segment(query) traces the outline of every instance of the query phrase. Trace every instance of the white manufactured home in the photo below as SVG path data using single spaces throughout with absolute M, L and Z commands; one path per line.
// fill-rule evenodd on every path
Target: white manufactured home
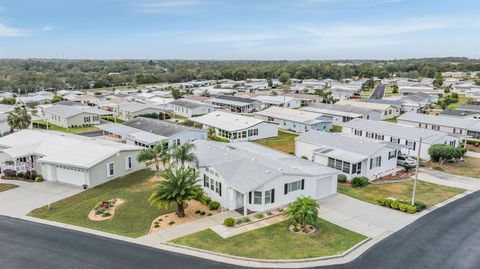
M 252 211 L 263 211 L 286 205 L 299 197 L 309 196 L 315 199 L 320 199 L 336 193 L 337 177 L 338 172 L 334 169 L 273 150 L 254 143 L 245 142 L 231 143 L 225 143 L 210 141 L 194 141 L 194 152 L 198 159 L 198 176 L 205 192 L 208 196 L 217 201 L 224 207 L 230 210 L 237 210 L 245 214 Z
M 3 172 L 7 169 L 22 173 L 34 171 L 49 181 L 56 181 L 80 186 L 84 185 L 93 187 L 138 170 L 145 168 L 145 164 L 137 161 L 137 156 L 142 148 L 104 140 L 99 140 L 76 135 L 57 132 L 40 130 L 23 130 L 0 138 L 0 167 Z

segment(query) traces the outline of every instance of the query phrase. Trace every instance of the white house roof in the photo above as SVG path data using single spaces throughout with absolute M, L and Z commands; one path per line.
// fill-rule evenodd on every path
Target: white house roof
M 404 138 L 410 140 L 419 141 L 422 136 L 423 142 L 433 144 L 442 139 L 448 136 L 453 137 L 455 136 L 445 133 L 441 132 L 423 128 L 419 128 L 406 125 L 391 123 L 382 121 L 378 121 L 361 119 L 357 118 L 347 122 L 340 124 L 344 127 L 350 128 L 377 133 L 384 134 L 394 137 Z
M 191 121 L 208 126 L 221 129 L 227 131 L 232 131 L 243 130 L 254 126 L 265 121 L 258 119 L 253 117 L 249 117 L 231 113 L 219 111 L 216 111 L 209 113 L 202 116 L 190 118 Z
M 422 123 L 426 123 L 435 125 L 446 126 L 457 128 L 469 129 L 472 126 L 477 123 L 477 120 L 471 119 L 463 119 L 451 117 L 439 116 L 429 115 L 412 112 L 408 112 L 398 117 L 398 120 L 402 120 Z
M 361 117 L 364 115 L 358 113 L 348 112 L 336 110 L 332 108 L 326 108 L 308 107 L 303 107 L 299 110 L 315 113 L 331 115 L 340 116 L 352 117 L 353 118 Z
M 321 119 L 322 115 L 315 113 L 306 111 L 287 108 L 279 107 L 271 107 L 262 111 L 256 112 L 255 111 L 255 115 L 277 118 L 296 122 L 305 123 L 309 124 L 319 122 L 324 122 Z
M 125 111 L 132 112 L 136 112 L 151 108 L 153 109 L 164 110 L 160 107 L 152 104 L 145 104 L 134 102 L 130 102 L 128 103 L 124 103 L 119 105 L 119 109 Z
M 99 140 L 82 136 L 51 131 L 25 129 L 0 138 L 0 146 L 7 149 L 1 150 L 13 158 L 33 154 L 41 157 L 39 162 L 50 163 L 78 167 L 87 169 L 108 158 L 122 151 L 132 151 L 141 150 L 140 147 L 104 140 Z
M 304 133 L 294 140 L 318 146 L 316 153 L 329 157 L 342 160 L 353 163 L 356 163 L 368 158 L 375 153 L 385 148 L 389 148 L 387 144 L 377 143 L 363 138 L 339 134 L 329 133 L 312 130 L 311 131 Z
M 262 96 L 257 96 L 252 98 L 255 99 L 264 103 L 275 104 L 279 105 L 282 104 L 290 102 L 294 100 L 295 100 L 295 98 L 288 96 L 276 96 L 260 95 Z
M 107 111 L 88 106 L 75 106 L 57 105 L 53 105 L 48 107 L 44 108 L 44 111 L 52 114 L 68 118 L 74 116 L 84 113 L 94 114 L 99 115 L 112 115 L 112 112 Z
M 240 192 L 245 193 L 255 189 L 272 180 L 283 176 L 296 175 L 308 177 L 313 176 L 337 174 L 336 170 L 305 160 L 273 150 L 254 143 L 245 142 L 231 143 L 225 143 L 201 140 L 197 140 L 192 142 L 195 146 L 194 151 L 199 161 L 199 167 L 211 167 L 216 170 L 229 185 Z

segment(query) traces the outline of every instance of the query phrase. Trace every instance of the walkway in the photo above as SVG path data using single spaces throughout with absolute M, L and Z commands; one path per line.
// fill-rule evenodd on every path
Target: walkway
M 44 182 L 33 182 L 35 183 L 15 180 L 4 180 L 0 179 L 0 183 L 8 183 L 17 185 L 20 187 L 0 193 L 0 215 L 4 215 L 14 217 L 23 217 L 32 210 L 76 194 L 82 191 L 81 187 L 67 184 L 46 181 Z
M 480 158 L 480 154 L 479 152 L 469 151 L 467 152 L 466 152 L 465 156 L 470 157 L 476 158 Z
M 419 174 L 418 178 L 421 180 L 437 184 L 466 189 L 466 190 L 475 191 L 480 190 L 480 179 L 473 178 L 461 176 L 456 175 L 443 172 L 432 169 L 426 169 L 422 168 L 419 170 Z
M 269 226 L 282 221 L 286 219 L 282 215 L 278 215 L 263 220 L 252 223 L 237 227 L 227 227 L 223 225 L 219 225 L 212 228 L 211 229 L 219 235 L 224 238 L 226 238 L 234 236 L 240 234 L 258 229 Z
M 165 242 L 197 232 L 217 226 L 223 223 L 224 219 L 228 217 L 237 218 L 241 217 L 242 215 L 235 211 L 227 211 L 220 213 L 207 217 L 194 221 L 183 224 L 167 229 L 163 230 L 158 233 L 151 234 L 138 238 L 136 241 L 141 244 L 153 245 L 157 245 Z

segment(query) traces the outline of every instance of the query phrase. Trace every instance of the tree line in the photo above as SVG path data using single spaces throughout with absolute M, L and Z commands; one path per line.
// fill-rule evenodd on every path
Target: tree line
M 0 90 L 20 91 L 24 92 L 47 88 L 64 89 L 69 88 L 82 89 L 129 85 L 134 87 L 138 84 L 144 84 L 166 82 L 185 82 L 193 80 L 216 80 L 221 79 L 244 80 L 249 78 L 280 79 L 290 78 L 307 79 L 339 79 L 355 77 L 366 78 L 378 77 L 383 79 L 393 75 L 412 78 L 427 77 L 434 78 L 439 72 L 454 71 L 480 71 L 480 60 L 473 60 L 465 58 L 428 58 L 424 59 L 415 59 L 380 61 L 357 60 L 343 61 L 215 61 L 173 60 L 82 60 L 0 59 Z

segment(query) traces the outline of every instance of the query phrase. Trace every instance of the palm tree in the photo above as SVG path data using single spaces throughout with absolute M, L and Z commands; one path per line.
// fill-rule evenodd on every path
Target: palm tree
M 330 86 L 326 86 L 322 89 L 315 89 L 315 95 L 316 95 L 320 96 L 323 100 L 324 103 L 331 104 L 334 100 L 334 99 L 330 90 Z
M 196 147 L 192 144 L 184 144 L 179 146 L 174 146 L 171 153 L 171 157 L 174 163 L 180 163 L 182 167 L 187 163 L 197 163 L 198 159 L 197 158 L 193 152 L 190 152 Z
M 195 172 L 192 168 L 182 168 L 176 169 L 169 168 L 163 171 L 162 176 L 166 179 L 160 182 L 158 187 L 151 195 L 149 199 L 149 203 L 158 207 L 169 207 L 173 205 L 177 205 L 177 215 L 180 217 L 185 217 L 185 206 L 187 201 L 199 196 L 202 191 L 202 187 L 197 184 Z
M 313 225 L 317 222 L 318 216 L 318 205 L 317 201 L 309 197 L 298 197 L 295 201 L 291 203 L 288 209 L 284 215 L 288 218 L 292 218 L 296 224 L 300 224 L 303 228 L 307 224 Z
M 168 145 L 162 142 L 158 142 L 153 148 L 146 148 L 140 151 L 140 152 L 137 157 L 137 160 L 141 162 L 151 160 L 153 159 L 155 162 L 156 170 L 159 171 L 160 169 L 159 164 L 160 160 L 165 168 L 166 164 L 166 163 L 170 161 L 170 153 L 168 147 Z
M 15 129 L 25 129 L 29 127 L 31 123 L 31 117 L 28 113 L 26 109 L 19 106 L 18 105 L 15 109 L 8 114 L 7 119 L 8 124 L 10 127 L 12 133 Z

